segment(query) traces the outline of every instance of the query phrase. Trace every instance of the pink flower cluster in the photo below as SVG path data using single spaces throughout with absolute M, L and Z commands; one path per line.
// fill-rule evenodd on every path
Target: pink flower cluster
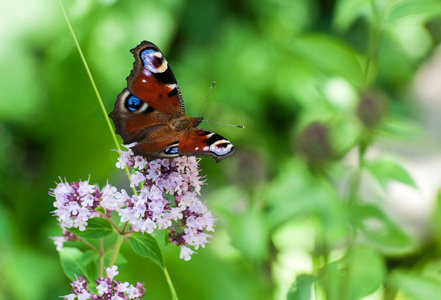
M 188 261 L 194 252 L 188 246 L 196 248 L 204 247 L 211 235 L 207 234 L 207 231 L 213 231 L 215 220 L 206 206 L 199 199 L 201 186 L 204 182 L 199 174 L 198 161 L 195 157 L 179 157 L 172 159 L 159 159 L 147 162 L 143 157 L 134 155 L 129 148 L 128 151 L 119 151 L 120 155 L 116 164 L 118 168 L 133 167 L 134 171 L 130 178 L 132 188 L 137 188 L 136 193 L 130 196 L 125 190 L 118 191 L 114 186 L 107 185 L 101 190 L 96 186 L 88 184 L 90 180 L 70 183 L 61 182 L 49 193 L 56 198 L 54 205 L 56 209 L 54 213 L 62 228 L 79 228 L 82 232 L 86 229 L 88 219 L 101 215 L 95 210 L 99 207 L 104 208 L 109 215 L 114 210 L 120 217 L 122 222 L 128 222 L 131 226 L 130 231 L 135 232 L 151 233 L 155 230 L 168 229 L 170 242 L 181 247 L 180 257 Z M 52 238 L 56 244 L 58 251 L 68 238 L 66 236 Z
M 78 228 L 83 232 L 86 228 L 88 219 L 99 216 L 99 214 L 96 210 L 99 206 L 111 210 L 117 209 L 119 204 L 122 204 L 117 200 L 121 198 L 121 194 L 117 192 L 116 188 L 109 185 L 107 185 L 100 191 L 97 186 L 89 184 L 89 180 L 85 181 L 73 182 L 72 183 L 62 182 L 58 184 L 56 188 L 50 190 L 50 194 L 56 198 L 54 205 L 56 209 L 53 213 L 57 218 L 62 228 Z
M 159 159 L 148 162 L 141 156 L 134 156 L 130 148 L 128 152 L 120 151 L 117 167 L 123 168 L 127 165 L 132 166 L 135 171 L 130 178 L 132 187 L 140 187 L 138 194 L 130 196 L 123 192 L 122 197 L 127 206 L 118 211 L 122 222 L 128 221 L 132 226 L 132 230 L 142 232 L 150 233 L 157 229 L 170 229 L 169 241 L 181 247 L 180 258 L 190 260 L 190 255 L 195 252 L 186 246 L 193 246 L 197 249 L 205 246 L 207 239 L 213 237 L 205 231 L 214 231 L 213 227 L 215 220 L 206 206 L 198 198 L 203 182 L 199 175 L 198 160 L 194 157 L 179 157 L 172 159 Z
M 71 294 L 64 296 L 64 299 L 69 300 L 85 300 L 89 299 L 96 300 L 118 300 L 133 299 L 137 300 L 144 296 L 145 289 L 143 288 L 144 284 L 137 282 L 135 286 L 131 285 L 127 282 L 116 281 L 112 278 L 118 274 L 117 266 L 114 266 L 106 268 L 107 278 L 102 277 L 95 281 L 97 285 L 97 294 L 94 294 L 89 291 L 86 280 L 80 275 L 77 280 L 72 282 L 71 285 L 73 289 Z

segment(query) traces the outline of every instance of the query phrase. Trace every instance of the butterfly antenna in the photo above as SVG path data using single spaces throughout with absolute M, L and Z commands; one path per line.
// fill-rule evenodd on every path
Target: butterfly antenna
M 241 125 L 237 125 L 225 123 L 216 121 L 207 120 L 203 120 L 201 121 L 207 122 L 219 124 L 223 125 L 230 126 L 238 128 L 243 128 L 245 127 Z M 196 118 L 199 114 L 207 99 L 211 91 L 215 84 L 215 82 L 213 82 L 202 104 L 196 116 Z
M 207 122 L 219 124 L 223 125 L 230 126 L 238 128 L 244 128 L 244 126 L 242 125 L 237 125 L 231 124 L 215 121 L 209 120 L 205 120 L 205 119 L 201 121 L 206 122 Z
M 211 91 L 215 84 L 215 82 L 213 82 L 203 102 L 196 116 L 196 118 L 199 114 L 207 99 L 209 94 L 210 94 Z

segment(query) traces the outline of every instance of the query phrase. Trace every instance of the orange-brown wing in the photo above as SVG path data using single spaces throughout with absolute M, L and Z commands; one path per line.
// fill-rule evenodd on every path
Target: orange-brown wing
M 214 158 L 218 162 L 221 160 L 234 154 L 235 150 L 235 146 L 228 140 L 218 134 L 204 129 L 199 128 L 195 128 L 190 130 L 183 134 L 179 141 L 177 151 L 180 155 L 195 156 L 210 156 Z
M 182 134 L 171 128 L 166 116 L 161 112 L 153 108 L 129 92 L 128 89 L 124 89 L 122 93 L 119 95 L 114 109 L 109 115 L 112 119 L 115 125 L 116 131 L 122 138 L 125 144 L 137 143 L 132 149 L 136 155 L 142 155 L 148 159 L 165 158 L 174 157 L 178 155 L 172 155 L 166 151 L 170 145 L 177 144 Z
M 131 93 L 155 109 L 171 117 L 178 117 L 185 114 L 184 102 L 179 88 L 173 73 L 164 56 L 157 46 L 150 42 L 144 41 L 131 51 L 135 58 L 134 66 L 129 77 L 127 77 L 128 89 Z

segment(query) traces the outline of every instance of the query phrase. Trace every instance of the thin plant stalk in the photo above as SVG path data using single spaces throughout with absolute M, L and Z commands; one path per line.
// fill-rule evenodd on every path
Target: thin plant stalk
M 125 237 L 122 235 L 118 235 L 117 241 L 116 241 L 114 250 L 113 251 L 109 264 L 109 267 L 111 267 L 115 264 L 117 256 L 120 250 L 120 249 Z
M 96 253 L 99 254 L 99 251 L 91 244 L 82 238 L 78 236 L 76 236 L 76 240 L 77 239 L 86 245 L 90 248 Z
M 371 24 L 369 36 L 369 40 L 367 57 L 364 71 L 365 87 L 369 87 L 376 77 L 375 73 L 371 74 L 373 66 L 377 65 L 380 48 L 382 35 L 382 16 L 376 5 L 375 0 L 370 0 L 370 5 L 372 13 L 373 18 Z
M 172 282 L 166 267 L 164 265 L 164 269 L 163 269 L 166 280 L 169 286 L 169 287 L 172 297 L 173 300 L 178 300 L 178 297 Z
M 376 74 L 371 71 L 374 65 L 378 65 L 378 58 L 380 50 L 382 34 L 382 15 L 377 6 L 374 0 L 370 0 L 370 3 L 373 19 L 371 23 L 370 34 L 367 58 L 364 72 L 365 84 L 365 88 L 369 87 L 375 80 Z M 364 164 L 364 158 L 371 141 L 366 135 L 367 133 L 365 130 L 358 144 L 358 162 L 357 169 L 355 170 L 349 183 L 349 188 L 347 197 L 349 208 L 356 203 L 360 184 L 361 182 L 361 174 Z M 349 242 L 348 248 L 346 250 L 346 255 L 348 255 L 356 240 L 356 231 L 353 227 Z M 348 285 L 342 284 L 340 292 L 341 299 L 347 299 L 349 292 Z M 346 275 L 349 279 L 353 271 L 350 265 L 347 265 Z
M 103 277 L 104 263 L 104 255 L 105 257 L 104 250 L 104 243 L 103 239 L 100 239 L 99 244 L 100 242 L 100 250 L 99 267 L 99 277 Z

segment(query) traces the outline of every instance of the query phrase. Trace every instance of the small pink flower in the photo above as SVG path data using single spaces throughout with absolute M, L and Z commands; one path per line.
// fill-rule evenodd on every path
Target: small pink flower
M 125 283 L 118 283 L 117 286 L 117 292 L 120 293 L 125 293 L 127 291 L 129 284 L 128 282 L 123 282 Z
M 67 238 L 63 236 L 58 236 L 54 237 L 50 237 L 50 240 L 51 238 L 56 246 L 56 250 L 58 251 L 61 251 L 62 248 L 65 241 L 66 243 L 67 239 Z
M 69 294 L 63 297 L 65 300 L 74 300 L 78 297 L 77 296 L 76 294 Z
M 191 259 L 191 255 L 196 252 L 191 250 L 191 249 L 187 247 L 182 245 L 181 247 L 180 258 L 185 260 L 186 261 L 187 261 Z
M 146 159 L 141 156 L 136 156 L 134 159 L 134 168 L 137 169 L 144 169 L 147 164 L 147 163 Z
M 119 274 L 118 269 L 118 268 L 115 264 L 114 266 L 107 268 L 106 267 L 106 272 L 109 279 L 113 280 L 114 277 Z
M 105 281 L 101 281 L 97 287 L 97 290 L 99 295 L 103 295 L 104 293 L 108 293 L 110 289 L 109 288 L 108 283 Z
M 122 192 L 126 192 L 123 190 L 121 193 L 117 191 L 116 187 L 115 187 L 108 184 L 102 189 L 101 193 L 102 193 L 101 197 L 100 206 L 107 210 L 117 210 L 123 206 L 124 206 L 124 200 L 122 196 Z
M 143 289 L 142 286 L 143 285 L 139 286 L 138 285 L 137 283 L 137 287 L 130 285 L 128 289 L 127 290 L 127 294 L 129 299 L 136 299 L 142 296 L 141 290 Z
M 72 282 L 71 285 L 73 289 L 71 294 L 62 297 L 68 300 L 80 299 L 84 300 L 89 299 L 110 299 L 114 300 L 127 299 L 139 299 L 144 296 L 145 289 L 143 288 L 144 284 L 137 282 L 135 286 L 131 285 L 127 282 L 121 283 L 122 282 L 117 282 L 112 278 L 117 275 L 118 275 L 117 266 L 113 266 L 109 268 L 106 268 L 108 278 L 100 278 L 94 282 L 96 283 L 97 294 L 94 294 L 89 291 L 87 287 L 87 283 L 82 276 L 79 276 L 76 281 Z
M 141 183 L 146 180 L 146 176 L 140 172 L 138 171 L 137 170 L 135 174 L 131 174 L 130 178 L 131 184 L 130 182 L 130 187 L 132 187 L 132 188 L 137 186 Z

